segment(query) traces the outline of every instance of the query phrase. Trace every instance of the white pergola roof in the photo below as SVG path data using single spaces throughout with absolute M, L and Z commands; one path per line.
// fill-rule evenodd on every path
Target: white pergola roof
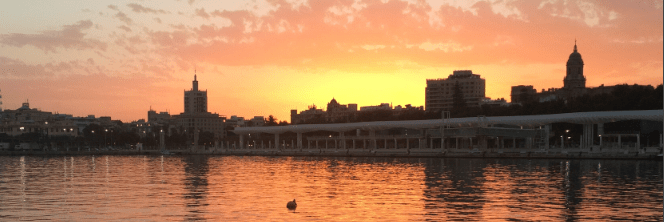
M 434 128 L 438 128 L 442 126 L 446 123 L 450 126 L 455 127 L 472 127 L 499 124 L 533 127 L 562 122 L 580 124 L 592 124 L 612 122 L 626 120 L 642 120 L 663 121 L 664 110 L 639 110 L 637 111 L 609 111 L 554 114 L 518 116 L 485 117 L 452 118 L 447 120 L 439 119 L 400 121 L 365 122 L 349 123 L 327 124 L 311 124 L 280 126 L 258 127 L 239 127 L 232 130 L 237 134 L 263 133 L 278 134 L 287 132 L 304 133 L 318 131 L 324 131 L 343 132 L 357 129 L 364 130 L 382 130 L 396 128 L 421 129 Z

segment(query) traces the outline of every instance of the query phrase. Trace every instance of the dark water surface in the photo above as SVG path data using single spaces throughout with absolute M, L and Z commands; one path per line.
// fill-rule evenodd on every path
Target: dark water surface
M 396 158 L 250 157 L 222 156 L 101 156 L 35 157 L 1 156 L 0 161 L 0 221 L 180 221 L 199 220 L 222 221 L 502 221 L 508 220 L 537 221 L 600 221 L 624 219 L 646 221 L 662 221 L 662 162 L 638 160 L 568 160 Z M 286 209 L 286 202 L 297 198 L 298 208 L 293 211 Z

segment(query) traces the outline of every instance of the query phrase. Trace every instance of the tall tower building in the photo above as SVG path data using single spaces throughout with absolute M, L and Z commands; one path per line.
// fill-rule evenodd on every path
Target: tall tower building
M 199 91 L 198 86 L 197 76 L 195 74 L 192 84 L 192 89 L 189 91 L 185 91 L 184 96 L 184 113 L 207 113 L 207 91 Z
M 567 62 L 567 68 L 566 75 L 564 79 L 564 86 L 563 88 L 567 89 L 571 89 L 586 88 L 586 79 L 583 74 L 583 70 L 584 64 L 581 56 L 577 49 L 576 40 L 575 42 L 574 49 L 573 53 L 571 53 Z
M 214 139 L 218 141 L 219 139 L 224 138 L 224 126 L 225 118 L 216 113 L 209 113 L 207 107 L 208 103 L 207 90 L 203 91 L 199 90 L 197 78 L 195 73 L 191 90 L 184 92 L 184 112 L 178 115 L 173 115 L 172 117 L 178 126 L 184 128 L 184 133 L 194 134 L 197 133 L 209 132 L 214 134 Z M 160 118 L 164 119 L 168 118 L 168 113 L 158 114 L 156 112 L 150 113 L 149 111 L 149 118 L 151 113 L 154 120 Z

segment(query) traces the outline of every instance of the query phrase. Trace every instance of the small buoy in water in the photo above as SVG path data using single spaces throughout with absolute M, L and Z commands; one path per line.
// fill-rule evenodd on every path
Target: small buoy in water
M 287 208 L 292 210 L 295 209 L 296 209 L 297 205 L 295 199 L 294 200 L 287 203 Z

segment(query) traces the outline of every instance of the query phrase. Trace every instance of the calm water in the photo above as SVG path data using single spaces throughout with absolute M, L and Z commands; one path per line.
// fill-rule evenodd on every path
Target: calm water
M 195 220 L 228 221 L 445 221 L 453 220 L 498 221 L 508 220 L 587 221 L 626 219 L 653 221 L 662 221 L 662 161 L 655 161 L 478 159 L 331 158 L 186 156 L 109 156 L 27 157 L 0 157 L 0 221 L 37 220 L 74 221 L 184 221 Z M 293 211 L 286 209 L 286 202 L 297 198 L 298 208 Z

